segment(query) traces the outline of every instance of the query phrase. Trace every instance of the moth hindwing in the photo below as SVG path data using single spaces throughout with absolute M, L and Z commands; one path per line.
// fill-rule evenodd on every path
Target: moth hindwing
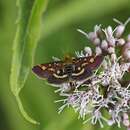
M 40 64 L 33 67 L 32 70 L 38 77 L 45 79 L 49 82 L 48 83 L 56 85 L 60 85 L 64 83 L 67 83 L 75 81 L 75 82 L 82 81 L 83 81 L 89 77 L 92 76 L 94 70 L 95 70 L 99 67 L 103 60 L 103 56 L 88 56 L 90 57 L 73 58 L 70 60 L 56 61 L 44 64 Z

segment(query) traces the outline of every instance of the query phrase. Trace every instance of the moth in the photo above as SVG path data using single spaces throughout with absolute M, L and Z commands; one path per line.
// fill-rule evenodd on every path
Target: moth
M 47 80 L 48 83 L 53 85 L 55 86 L 59 86 L 63 84 L 69 84 L 69 86 L 76 86 L 78 82 L 79 83 L 83 83 L 83 82 L 88 80 L 93 74 L 93 71 L 97 69 L 101 64 L 103 60 L 103 56 L 101 55 L 97 56 L 93 55 L 94 56 L 84 57 L 79 57 L 81 58 L 73 57 L 69 57 L 69 56 L 64 58 L 64 60 L 58 61 L 54 61 L 49 63 L 41 64 L 37 65 L 32 68 L 32 71 L 40 78 Z

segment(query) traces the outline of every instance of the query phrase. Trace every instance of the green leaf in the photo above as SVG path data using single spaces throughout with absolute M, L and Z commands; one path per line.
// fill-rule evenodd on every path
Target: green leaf
M 25 119 L 32 123 L 36 124 L 39 122 L 37 122 L 30 117 L 29 116 L 24 109 L 20 99 L 19 94 L 22 88 L 23 88 L 26 81 L 29 73 L 31 69 L 34 55 L 37 44 L 39 39 L 41 23 L 41 19 L 43 11 L 45 11 L 47 4 L 48 0 L 17 0 L 18 9 L 19 9 L 17 24 L 16 37 L 15 35 L 13 50 L 13 55 L 12 62 L 10 80 L 11 90 L 12 92 L 15 96 L 18 103 L 19 108 L 21 112 Z

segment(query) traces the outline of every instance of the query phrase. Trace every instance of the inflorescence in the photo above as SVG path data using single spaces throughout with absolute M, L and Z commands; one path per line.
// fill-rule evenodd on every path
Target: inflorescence
M 117 23 L 117 25 L 115 29 L 114 29 L 110 26 L 104 29 L 101 25 L 96 25 L 93 32 L 87 33 L 79 29 L 77 30 L 81 33 L 86 36 L 86 38 L 90 40 L 93 45 L 95 46 L 95 50 L 94 51 L 89 47 L 85 47 L 83 51 L 79 52 L 76 52 L 76 56 L 79 57 L 86 57 L 90 56 L 94 54 L 98 55 L 102 55 L 106 53 L 103 61 L 101 65 L 98 69 L 89 80 L 88 82 L 84 82 L 77 87 L 76 87 L 74 91 L 70 93 L 66 93 L 66 89 L 68 89 L 68 85 L 61 86 L 58 90 L 58 93 L 60 90 L 60 95 L 64 97 L 64 99 L 55 102 L 63 102 L 63 104 L 59 109 L 59 113 L 66 107 L 72 107 L 75 111 L 79 113 L 79 118 L 82 118 L 84 121 L 84 123 L 90 122 L 93 124 L 99 123 L 102 128 L 105 122 L 109 125 L 117 124 L 119 128 L 121 124 L 122 124 L 127 127 L 128 130 L 130 130 L 130 123 L 128 115 L 130 111 L 130 80 L 125 80 L 125 76 L 129 73 L 130 69 L 130 34 L 125 38 L 122 37 L 125 30 L 126 26 L 130 20 L 130 17 L 124 24 L 116 19 L 113 20 Z M 102 113 L 107 113 L 107 118 L 105 114 Z

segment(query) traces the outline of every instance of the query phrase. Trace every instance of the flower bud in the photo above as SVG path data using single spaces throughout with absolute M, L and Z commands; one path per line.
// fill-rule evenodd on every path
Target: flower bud
M 124 25 L 118 25 L 115 32 L 115 37 L 120 38 L 118 37 L 122 37 L 120 36 L 124 33 L 125 27 Z
M 112 27 L 110 26 L 108 26 L 106 30 L 109 38 L 110 37 L 113 35 Z
M 85 55 L 90 56 L 92 55 L 92 51 L 90 47 L 85 47 L 84 49 Z
M 129 127 L 128 125 L 127 130 L 130 130 L 130 126 Z
M 96 53 L 96 55 L 98 55 L 102 54 L 102 49 L 98 46 L 97 46 L 95 51 Z
M 123 55 L 124 59 L 129 60 L 130 62 L 130 42 L 129 42 L 125 44 L 122 50 Z
M 123 123 L 125 126 L 129 126 L 130 124 L 129 118 L 127 114 L 125 112 L 123 115 Z
M 130 42 L 128 42 L 124 45 L 124 49 L 130 49 Z
M 116 54 L 112 53 L 114 54 L 111 54 L 111 61 L 114 63 L 116 60 L 117 59 Z
M 94 28 L 95 33 L 96 32 L 101 31 L 101 24 L 99 25 L 95 25 Z
M 114 37 L 110 37 L 108 40 L 109 45 L 111 46 L 115 46 L 116 41 Z
M 130 33 L 127 37 L 127 41 L 130 42 Z
M 102 64 L 103 68 L 106 69 L 107 69 L 108 65 L 106 60 L 104 60 Z
M 93 43 L 94 39 L 96 39 L 97 38 L 97 34 L 94 32 L 90 32 L 89 34 L 88 32 L 88 37 Z
M 109 47 L 108 49 L 108 53 L 113 54 L 111 53 L 115 53 L 115 48 L 113 47 Z
M 100 39 L 99 38 L 95 38 L 93 41 L 94 45 L 97 45 L 95 46 L 100 45 Z
M 125 44 L 125 40 L 122 38 L 120 38 L 119 40 L 118 38 L 117 45 L 121 46 Z
M 114 122 L 111 118 L 111 120 L 108 120 L 107 122 L 109 126 L 111 126 L 115 123 Z
M 129 126 L 130 124 L 129 120 L 123 120 L 123 124 L 126 126 Z
M 130 61 L 130 49 L 129 51 L 128 49 L 124 51 L 123 55 L 125 59 Z
M 130 18 L 128 18 L 125 23 L 123 23 L 116 19 L 114 19 L 115 22 L 119 24 L 116 28 L 115 33 L 115 37 L 117 38 L 121 37 L 121 36 L 124 32 L 126 25 L 130 22 Z
M 108 86 L 110 84 L 110 80 L 106 77 L 105 77 L 101 84 L 104 86 Z
M 129 117 L 127 113 L 124 113 L 123 116 L 124 119 L 129 119 Z
M 106 40 L 102 40 L 101 47 L 103 49 L 107 49 L 108 48 L 108 44 Z

